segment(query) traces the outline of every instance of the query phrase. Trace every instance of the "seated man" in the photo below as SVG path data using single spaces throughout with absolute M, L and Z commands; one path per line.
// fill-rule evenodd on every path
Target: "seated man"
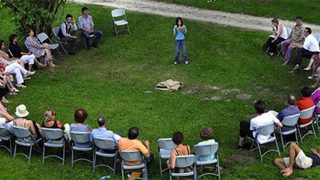
M 71 14 L 67 14 L 66 17 L 66 22 L 62 23 L 59 30 L 58 35 L 61 39 L 61 40 L 67 42 L 70 46 L 70 50 L 69 48 L 68 53 L 69 55 L 73 55 L 75 54 L 76 46 L 77 37 L 76 35 L 77 27 L 74 21 L 73 22 L 73 17 Z
M 313 100 L 310 97 L 312 92 L 311 91 L 308 87 L 304 87 L 301 91 L 301 92 L 303 96 L 302 98 L 297 101 L 297 104 L 296 104 L 300 111 L 310 108 L 315 105 L 314 104 Z M 300 118 L 298 122 L 299 126 L 300 125 L 306 124 L 313 120 L 313 117 L 311 117 L 307 119 L 302 119 Z
M 111 131 L 106 129 L 107 124 L 107 120 L 104 116 L 100 116 L 98 119 L 98 122 L 99 128 L 93 129 L 90 136 L 91 142 L 93 139 L 94 138 L 105 139 L 107 138 L 112 139 L 116 145 L 121 138 L 118 134 L 116 134 Z M 107 152 L 114 153 L 116 150 L 116 148 L 115 148 L 110 151 L 106 150 L 102 150 L 105 152 Z
M 252 138 L 256 138 L 256 136 L 259 141 L 262 142 L 267 141 L 270 136 L 259 135 L 257 136 L 257 129 L 263 126 L 268 125 L 272 123 L 276 123 L 278 126 L 282 128 L 282 123 L 276 117 L 273 113 L 269 112 L 265 112 L 266 105 L 265 105 L 264 101 L 260 100 L 258 100 L 254 105 L 254 107 L 257 113 L 257 115 L 248 122 L 246 121 L 241 121 L 239 125 L 240 126 L 239 135 L 238 149 L 243 149 L 244 147 L 245 138 L 248 136 Z
M 280 121 L 281 122 L 283 121 L 285 117 L 297 114 L 301 113 L 300 112 L 300 111 L 296 105 L 294 104 L 296 104 L 296 100 L 295 96 L 291 95 L 290 95 L 287 100 L 287 105 L 289 105 L 277 114 L 277 117 Z M 292 130 L 292 128 L 285 126 L 282 129 L 282 131 L 288 131 Z
M 296 64 L 294 68 L 292 69 L 293 73 L 294 71 L 298 71 L 302 62 L 303 57 L 305 57 L 309 59 L 315 54 L 320 52 L 319 48 L 319 44 L 316 38 L 312 35 L 312 31 L 311 28 L 307 27 L 304 30 L 305 40 L 302 47 L 299 47 L 297 54 L 296 60 Z
M 94 25 L 93 21 L 92 16 L 88 15 L 89 13 L 89 9 L 86 7 L 81 8 L 82 16 L 79 16 L 78 20 L 79 22 L 79 28 L 82 32 L 82 35 L 86 40 L 87 49 L 89 50 L 90 49 L 90 45 L 89 40 L 90 36 L 94 35 L 94 40 L 93 47 L 98 47 L 102 36 L 103 34 L 103 32 L 95 30 L 94 29 Z
M 292 142 L 290 145 L 290 153 L 289 157 L 280 158 L 276 158 L 274 161 L 275 165 L 280 169 L 283 176 L 286 177 L 290 176 L 293 172 L 293 167 L 296 166 L 302 169 L 306 169 L 312 167 L 314 167 L 320 165 L 320 151 L 315 149 L 316 148 L 311 148 L 311 151 L 307 156 L 296 143 Z

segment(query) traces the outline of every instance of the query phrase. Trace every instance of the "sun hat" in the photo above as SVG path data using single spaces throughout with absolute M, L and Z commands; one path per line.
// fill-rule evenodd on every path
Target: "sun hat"
M 20 105 L 16 107 L 16 112 L 15 113 L 18 117 L 22 118 L 28 116 L 29 112 L 27 110 L 26 106 L 23 104 Z

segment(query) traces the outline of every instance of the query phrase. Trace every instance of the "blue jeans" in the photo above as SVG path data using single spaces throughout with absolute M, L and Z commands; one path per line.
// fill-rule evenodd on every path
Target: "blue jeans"
M 176 47 L 175 45 L 176 49 L 175 58 L 175 62 L 178 62 L 180 53 L 180 47 L 182 47 L 182 52 L 183 62 L 186 62 L 187 61 L 186 50 L 186 44 L 185 40 L 176 40 Z
M 101 31 L 97 31 L 95 30 L 91 33 L 89 33 L 85 31 L 82 31 L 82 36 L 85 38 L 87 47 L 88 49 L 90 46 L 90 41 L 89 43 L 90 37 L 88 37 L 92 34 L 94 34 L 95 35 L 94 40 L 93 46 L 94 44 L 94 46 L 98 46 L 100 42 L 101 38 L 103 34 L 103 32 Z

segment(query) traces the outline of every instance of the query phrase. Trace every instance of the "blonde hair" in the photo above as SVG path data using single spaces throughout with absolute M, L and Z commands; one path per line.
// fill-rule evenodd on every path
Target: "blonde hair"
M 46 122 L 50 120 L 51 120 L 51 116 L 53 112 L 53 110 L 49 108 L 45 111 L 44 116 L 44 121 Z

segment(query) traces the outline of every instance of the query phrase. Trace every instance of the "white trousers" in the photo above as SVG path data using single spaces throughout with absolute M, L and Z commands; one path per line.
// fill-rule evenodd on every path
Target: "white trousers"
M 34 61 L 35 57 L 32 53 L 31 55 L 24 55 L 20 57 L 22 58 L 20 58 L 24 63 L 28 63 L 30 65 L 34 64 Z
M 28 71 L 22 67 L 22 66 L 15 62 L 15 63 L 10 64 L 5 67 L 5 71 L 4 72 L 6 73 L 15 74 L 16 79 L 16 83 L 19 84 L 23 83 L 24 82 L 23 75 L 26 75 Z

